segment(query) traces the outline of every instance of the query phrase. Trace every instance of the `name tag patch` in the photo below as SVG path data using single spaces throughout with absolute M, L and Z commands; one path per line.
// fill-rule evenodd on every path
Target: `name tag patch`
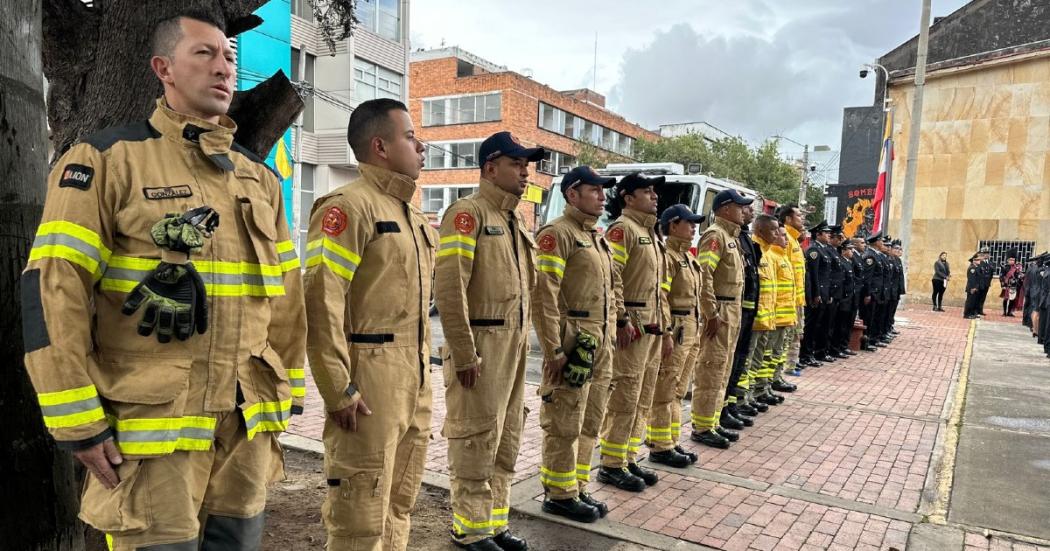
M 576 245 L 581 248 L 587 248 L 591 247 L 591 243 L 584 240 L 578 239 L 576 241 Z
M 59 187 L 71 187 L 82 190 L 89 190 L 94 173 L 94 169 L 89 166 L 78 164 L 68 164 L 63 171 L 62 178 L 59 183 Z
M 504 228 L 501 226 L 485 226 L 484 231 L 486 235 L 504 235 Z
M 638 238 L 638 243 L 641 244 L 645 245 L 652 244 L 652 239 L 648 237 L 644 236 Z
M 189 185 L 180 185 L 177 186 L 143 188 L 143 193 L 146 199 L 153 200 L 157 200 L 192 197 L 193 193 Z
M 377 221 L 376 224 L 376 229 L 377 233 L 381 234 L 386 233 L 400 233 L 400 228 L 397 222 L 393 221 Z
M 727 247 L 731 249 L 736 248 L 737 244 L 736 242 L 731 241 L 727 243 Z

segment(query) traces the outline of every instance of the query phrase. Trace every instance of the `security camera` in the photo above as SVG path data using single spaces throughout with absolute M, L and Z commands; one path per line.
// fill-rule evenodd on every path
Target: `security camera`
M 866 78 L 869 72 L 870 71 L 866 68 L 862 68 L 861 70 L 860 68 L 859 75 L 861 79 Z

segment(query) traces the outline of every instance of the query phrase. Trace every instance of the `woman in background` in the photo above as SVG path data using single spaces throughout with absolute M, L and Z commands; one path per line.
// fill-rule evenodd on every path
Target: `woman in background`
M 933 287 L 932 301 L 933 303 L 933 311 L 944 311 L 942 307 L 943 299 L 947 281 L 950 280 L 950 270 L 947 258 L 946 252 L 941 252 L 938 259 L 934 264 L 934 275 L 932 279 Z

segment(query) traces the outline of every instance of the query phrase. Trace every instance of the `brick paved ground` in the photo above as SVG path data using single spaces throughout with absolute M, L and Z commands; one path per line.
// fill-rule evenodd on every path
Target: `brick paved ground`
M 730 550 L 759 549 L 904 549 L 920 504 L 952 380 L 957 377 L 970 325 L 956 308 L 940 314 L 916 307 L 898 312 L 900 336 L 888 348 L 804 372 L 803 377 L 791 380 L 801 387 L 785 403 L 760 416 L 731 449 L 722 451 L 696 446 L 687 439 L 683 445 L 702 454 L 698 467 L 670 472 L 662 469 L 659 485 L 637 495 L 594 483 L 591 490 L 610 505 L 610 517 L 592 526 L 600 531 L 603 523 L 615 523 L 703 545 Z M 542 499 L 536 476 L 541 446 L 535 385 L 526 387 L 527 420 L 513 489 L 518 499 Z M 433 371 L 434 393 L 433 437 L 428 454 L 427 469 L 436 474 L 447 474 L 447 443 L 440 435 L 444 409 L 441 371 Z M 289 432 L 319 440 L 323 424 L 322 407 L 310 380 L 306 414 L 295 418 Z M 987 539 L 978 534 L 966 534 L 966 549 L 1038 549 L 999 538 Z M 1016 324 L 1020 319 L 998 318 Z

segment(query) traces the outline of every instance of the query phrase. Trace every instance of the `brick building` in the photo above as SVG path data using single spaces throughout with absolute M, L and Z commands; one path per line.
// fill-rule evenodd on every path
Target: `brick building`
M 635 140 L 642 138 L 651 140 L 660 137 L 606 109 L 604 96 L 588 89 L 559 91 L 455 47 L 411 53 L 409 72 L 409 109 L 420 139 L 427 143 L 426 166 L 419 180 L 416 202 L 434 219 L 454 200 L 472 193 L 478 185 L 477 149 L 483 139 L 496 132 L 509 129 L 525 146 L 542 146 L 550 153 L 533 171 L 530 181 L 546 190 L 561 167 L 574 167 L 581 147 L 586 141 L 616 160 L 631 160 Z M 534 224 L 535 208 L 526 202 L 521 209 L 530 227 Z

